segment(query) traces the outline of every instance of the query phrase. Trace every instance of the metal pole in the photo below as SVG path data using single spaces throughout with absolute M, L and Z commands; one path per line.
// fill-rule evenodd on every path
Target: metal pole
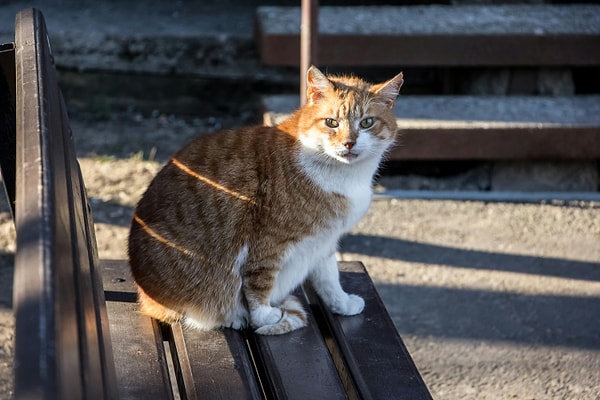
M 301 0 L 301 28 L 300 47 L 301 51 L 300 58 L 300 105 L 303 106 L 306 101 L 306 85 L 307 71 L 310 66 L 317 63 L 317 50 L 318 28 L 318 10 L 319 4 L 318 0 Z

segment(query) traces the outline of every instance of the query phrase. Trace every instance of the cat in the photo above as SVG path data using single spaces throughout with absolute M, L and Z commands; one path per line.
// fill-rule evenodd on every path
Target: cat
M 333 313 L 349 315 L 361 314 L 365 303 L 360 296 L 345 293 L 340 284 L 336 258 L 337 242 L 366 212 L 371 202 L 373 178 L 384 155 L 395 139 L 398 127 L 392 109 L 404 80 L 402 73 L 383 83 L 370 84 L 356 77 L 327 76 L 313 65 L 307 72 L 306 104 L 277 126 L 254 126 L 199 136 L 186 145 L 163 167 L 152 181 L 136 207 L 131 226 L 128 244 L 129 261 L 137 287 L 141 311 L 165 323 L 183 322 L 184 326 L 204 330 L 227 327 L 235 329 L 253 328 L 257 334 L 272 335 L 285 333 L 307 326 L 307 316 L 299 300 L 290 293 L 308 278 L 320 297 Z

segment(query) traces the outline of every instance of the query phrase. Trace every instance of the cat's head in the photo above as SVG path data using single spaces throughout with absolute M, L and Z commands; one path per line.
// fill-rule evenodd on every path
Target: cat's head
M 313 65 L 307 72 L 307 102 L 303 109 L 299 123 L 300 129 L 299 138 L 304 146 L 323 158 L 327 162 L 340 162 L 346 164 L 353 164 L 368 159 L 379 159 L 394 141 L 397 130 L 396 118 L 391 112 L 403 81 L 402 73 L 387 81 L 379 84 L 370 84 L 356 77 L 326 76 Z

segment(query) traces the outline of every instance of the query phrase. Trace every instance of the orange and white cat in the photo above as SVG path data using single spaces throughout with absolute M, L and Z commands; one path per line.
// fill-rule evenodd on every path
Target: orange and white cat
M 373 85 L 355 77 L 326 76 L 314 66 L 307 73 L 307 103 L 288 119 L 275 127 L 255 126 L 200 136 L 181 149 L 154 178 L 136 208 L 129 237 L 129 260 L 138 289 L 141 310 L 154 318 L 169 323 L 180 321 L 190 327 L 201 329 L 228 327 L 239 329 L 251 326 L 258 334 L 282 334 L 307 325 L 306 314 L 300 302 L 290 293 L 307 279 L 332 312 L 343 315 L 356 315 L 364 309 L 363 298 L 345 292 L 340 284 L 335 254 L 339 238 L 365 214 L 371 202 L 373 177 L 386 151 L 394 141 L 397 127 L 392 108 L 403 82 L 402 73 L 385 82 Z

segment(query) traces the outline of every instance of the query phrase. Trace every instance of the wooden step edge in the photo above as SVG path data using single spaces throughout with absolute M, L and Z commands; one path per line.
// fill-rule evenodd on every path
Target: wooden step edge
M 414 66 L 531 66 L 600 65 L 600 5 L 514 5 L 492 6 L 465 5 L 437 6 L 320 7 L 317 59 L 321 65 L 387 66 L 391 65 Z M 266 65 L 299 66 L 300 7 L 258 7 L 255 19 L 255 38 L 262 63 Z
M 387 159 L 395 161 L 416 160 L 525 160 L 600 159 L 600 95 L 568 97 L 523 97 L 429 96 L 400 96 L 393 111 L 398 117 L 399 133 L 396 145 L 390 150 Z M 299 103 L 297 95 L 285 96 L 272 96 L 263 98 L 263 120 L 265 125 L 273 125 L 284 120 Z M 516 119 L 502 121 L 502 113 L 511 115 Z M 565 123 L 560 122 L 561 114 L 565 119 Z M 433 117 L 425 118 L 429 113 Z

